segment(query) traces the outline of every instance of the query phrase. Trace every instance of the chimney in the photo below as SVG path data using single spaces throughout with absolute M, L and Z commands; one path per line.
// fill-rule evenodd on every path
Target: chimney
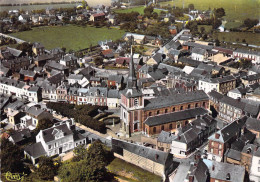
M 193 182 L 194 180 L 194 176 L 193 175 L 189 175 L 189 182 Z
M 219 139 L 220 135 L 219 133 L 215 133 L 215 138 L 218 139 Z

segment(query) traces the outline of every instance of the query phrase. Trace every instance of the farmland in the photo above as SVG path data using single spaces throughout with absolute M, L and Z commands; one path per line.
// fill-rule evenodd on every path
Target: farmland
M 144 11 L 145 7 L 143 6 L 139 6 L 137 7 L 130 8 L 124 9 L 118 9 L 114 11 L 117 13 L 128 13 L 133 12 L 131 11 L 138 12 L 140 14 L 144 14 Z M 155 12 L 159 14 L 160 14 L 161 10 L 155 9 L 154 8 L 154 12 Z
M 196 9 L 201 10 L 205 10 L 223 7 L 225 10 L 226 14 L 225 18 L 227 21 L 234 22 L 242 22 L 244 19 L 249 18 L 254 18 L 259 19 L 260 14 L 259 13 L 260 4 L 260 0 L 236 0 L 232 1 L 222 0 L 195 0 L 197 1 L 191 0 L 184 0 L 184 5 L 186 8 L 190 4 L 194 4 L 195 8 Z M 166 6 L 170 3 L 170 6 L 182 7 L 183 0 L 176 0 L 172 1 L 164 2 L 160 3 L 161 6 Z
M 98 41 L 109 39 L 114 40 L 121 38 L 125 32 L 123 30 L 102 28 L 97 28 L 89 26 L 85 27 L 82 27 L 70 25 L 65 26 L 47 27 L 42 27 L 34 28 L 33 30 L 29 31 L 20 32 L 11 34 L 11 35 L 26 41 L 33 42 L 41 42 L 47 49 L 51 49 L 57 47 L 64 47 L 68 50 L 78 50 L 86 48 L 92 45 L 97 45 Z

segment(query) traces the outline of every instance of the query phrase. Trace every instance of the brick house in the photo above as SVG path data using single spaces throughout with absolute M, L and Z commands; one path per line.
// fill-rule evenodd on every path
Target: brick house
M 217 162 L 223 161 L 225 152 L 226 152 L 227 148 L 230 148 L 232 142 L 233 142 L 240 136 L 241 128 L 245 119 L 241 119 L 233 122 L 223 128 L 212 135 L 207 139 L 209 140 L 208 147 L 208 159 L 219 161 Z

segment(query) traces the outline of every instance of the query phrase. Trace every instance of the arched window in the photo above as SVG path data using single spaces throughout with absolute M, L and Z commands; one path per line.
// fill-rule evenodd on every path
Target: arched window
M 168 109 L 165 109 L 165 113 L 169 112 L 168 111 Z
M 198 103 L 196 103 L 195 106 L 196 109 L 198 107 Z
M 190 104 L 188 104 L 188 109 L 190 109 Z
M 172 129 L 172 124 L 170 124 L 169 127 L 169 129 Z
M 161 128 L 161 130 L 164 130 L 164 125 L 162 125 Z
M 181 105 L 180 110 L 183 110 L 183 106 L 182 107 Z
M 149 112 L 149 116 L 153 115 L 151 114 L 153 113 Z
M 172 110 L 172 112 L 175 112 L 175 107 L 173 107 Z
M 160 111 L 158 109 L 157 114 L 160 114 Z
M 139 103 L 138 98 L 135 98 L 134 101 L 134 106 L 138 106 Z
M 204 103 L 203 101 L 203 107 L 207 106 L 206 105 L 205 101 Z
M 153 128 L 153 133 L 156 133 L 156 127 Z

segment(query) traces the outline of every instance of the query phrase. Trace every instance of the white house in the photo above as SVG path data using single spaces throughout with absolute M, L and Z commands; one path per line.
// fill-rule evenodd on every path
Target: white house
M 120 95 L 118 90 L 108 90 L 107 100 L 107 104 L 108 108 L 112 109 L 119 108 L 120 104 Z
M 219 83 L 215 82 L 211 82 L 213 81 L 209 79 L 203 79 L 199 80 L 199 90 L 203 90 L 207 93 L 208 93 L 213 90 L 220 92 L 219 91 Z
M 69 84 L 73 84 L 77 83 L 83 79 L 83 75 L 70 74 L 68 78 L 69 79 L 67 79 Z
M 52 127 L 44 130 L 40 130 L 36 137 L 36 143 L 31 145 L 26 146 L 24 151 L 25 155 L 31 159 L 33 163 L 33 164 L 37 163 L 37 159 L 42 156 L 49 156 L 58 155 L 72 150 L 77 146 L 82 144 L 85 145 L 86 143 L 86 138 L 78 132 L 71 129 L 74 124 L 72 121 L 64 121 L 62 122 L 57 123 Z
M 255 152 L 254 153 L 252 158 L 252 162 L 250 172 L 250 177 L 249 175 L 250 181 L 256 182 L 260 182 L 260 148 L 257 148 L 259 149 Z
M 236 59 L 245 59 L 252 60 L 252 63 L 255 64 L 260 64 L 260 52 L 258 51 L 254 51 L 243 49 L 235 49 L 237 50 L 233 51 L 233 57 Z
M 191 58 L 195 60 L 202 61 L 207 61 L 208 55 L 208 53 L 206 49 L 198 48 L 197 49 L 196 47 L 192 49 L 192 53 Z

